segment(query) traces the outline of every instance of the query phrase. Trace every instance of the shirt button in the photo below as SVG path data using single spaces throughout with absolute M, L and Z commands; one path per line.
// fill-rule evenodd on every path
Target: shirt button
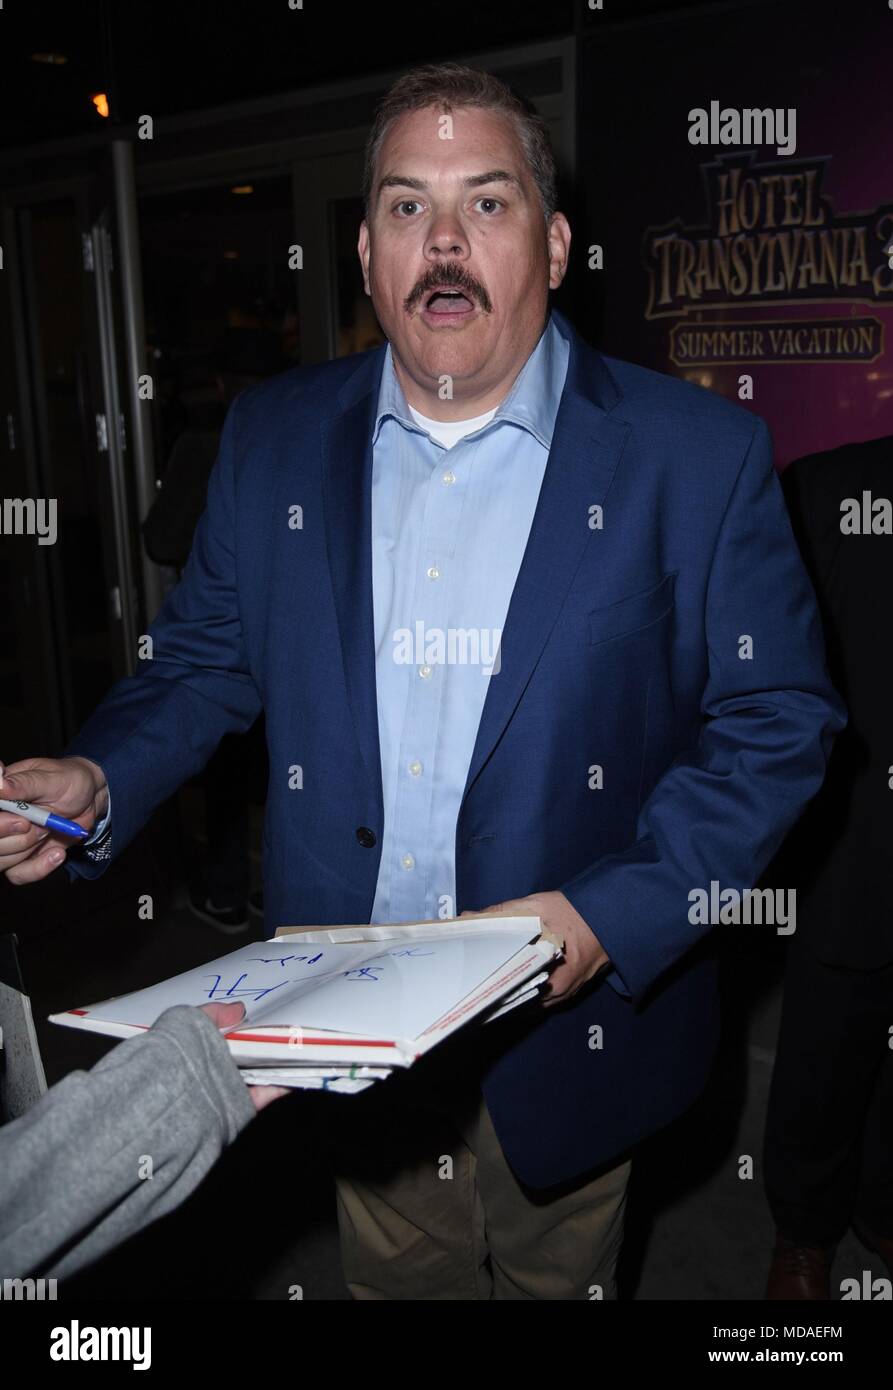
M 428 665 L 423 665 L 418 668 L 419 676 L 424 679 L 429 679 L 432 674 L 432 667 Z
M 403 855 L 401 861 L 402 867 L 406 870 L 410 870 L 414 868 L 415 862 L 413 855 L 409 853 Z
M 417 777 L 421 775 L 423 769 L 421 761 L 415 760 L 410 762 L 408 770 L 413 777 Z
M 431 580 L 437 580 L 440 576 L 440 569 L 436 566 L 430 566 L 427 571 L 427 577 Z
M 377 841 L 375 834 L 369 827 L 361 826 L 356 829 L 356 837 L 359 843 L 363 847 L 370 848 L 375 846 Z
M 456 480 L 456 476 L 452 470 L 446 470 L 442 476 L 442 482 L 446 485 L 450 485 L 454 484 Z

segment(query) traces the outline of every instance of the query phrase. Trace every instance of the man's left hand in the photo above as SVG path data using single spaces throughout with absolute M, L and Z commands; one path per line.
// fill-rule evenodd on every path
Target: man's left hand
M 463 911 L 462 918 L 488 915 L 511 916 L 534 915 L 541 917 L 543 929 L 564 942 L 564 959 L 553 970 L 544 997 L 544 1008 L 568 1001 L 590 980 L 609 963 L 609 958 L 591 929 L 561 891 L 552 891 L 496 904 L 479 913 Z

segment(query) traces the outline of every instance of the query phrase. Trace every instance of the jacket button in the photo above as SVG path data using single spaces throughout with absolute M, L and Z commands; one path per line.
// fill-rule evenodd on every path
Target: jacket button
M 377 841 L 375 833 L 369 828 L 364 826 L 359 826 L 356 831 L 356 837 L 360 845 L 366 848 L 370 848 L 375 846 Z

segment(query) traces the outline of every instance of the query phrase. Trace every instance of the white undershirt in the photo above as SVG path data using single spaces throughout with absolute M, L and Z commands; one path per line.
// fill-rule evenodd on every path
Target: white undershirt
M 497 406 L 480 416 L 458 421 L 444 421 L 434 420 L 424 416 L 409 405 L 409 410 L 415 422 L 423 428 L 440 443 L 449 449 L 467 435 L 483 427 L 495 416 Z

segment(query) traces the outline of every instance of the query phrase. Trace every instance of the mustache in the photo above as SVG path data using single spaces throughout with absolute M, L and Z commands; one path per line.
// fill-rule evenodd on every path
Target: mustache
M 448 263 L 441 267 L 432 267 L 416 284 L 404 301 L 404 307 L 407 312 L 412 312 L 423 298 L 436 288 L 444 287 L 459 290 L 473 303 L 477 303 L 483 311 L 489 313 L 492 309 L 492 303 L 484 285 L 462 267 L 454 263 Z

